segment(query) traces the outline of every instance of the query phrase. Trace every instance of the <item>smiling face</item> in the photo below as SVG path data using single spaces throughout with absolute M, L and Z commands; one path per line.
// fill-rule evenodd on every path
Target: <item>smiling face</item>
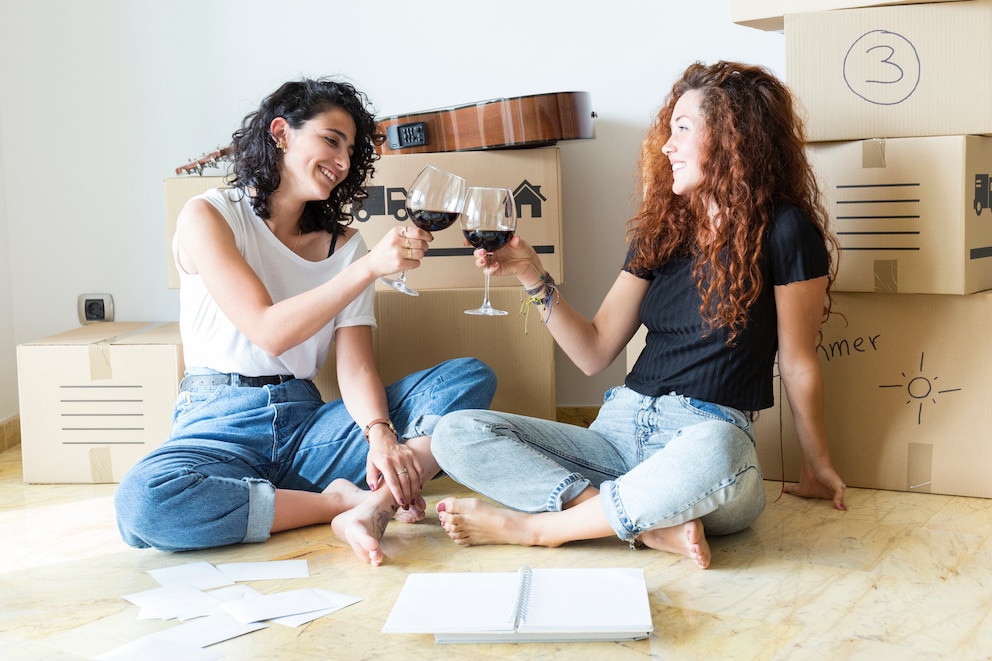
M 287 184 L 307 200 L 325 200 L 329 198 L 334 188 L 348 176 L 355 142 L 356 126 L 351 114 L 341 108 L 332 108 L 303 123 L 298 129 L 294 129 L 281 117 L 273 120 L 271 133 L 278 143 L 285 145 L 282 173 L 283 184 Z
M 702 178 L 700 160 L 705 134 L 704 120 L 700 103 L 702 96 L 698 90 L 689 90 L 678 99 L 673 111 L 671 123 L 671 135 L 661 151 L 669 158 L 673 172 L 673 192 L 677 195 L 686 195 L 695 190 Z

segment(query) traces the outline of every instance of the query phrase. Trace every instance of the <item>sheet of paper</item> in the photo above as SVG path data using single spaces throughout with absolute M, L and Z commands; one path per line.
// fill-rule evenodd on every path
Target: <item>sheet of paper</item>
M 383 633 L 416 633 L 498 631 L 512 631 L 514 598 L 517 586 L 516 573 L 456 572 L 452 573 L 422 573 L 409 575 L 383 628 Z
M 319 618 L 351 605 L 362 600 L 357 597 L 329 591 L 319 588 L 313 589 L 335 606 L 323 610 L 276 618 L 269 620 L 270 622 L 292 627 L 297 627 Z
M 227 613 L 219 612 L 208 616 L 189 621 L 166 630 L 151 634 L 152 637 L 194 647 L 205 647 L 268 627 L 263 623 L 255 623 L 245 624 L 238 621 Z
M 203 561 L 152 570 L 147 571 L 160 585 L 185 585 L 202 590 L 210 589 L 234 584 L 233 580 L 210 563 Z
M 302 578 L 309 577 L 308 565 L 305 559 L 262 562 L 223 563 L 216 565 L 217 569 L 234 581 L 264 580 L 275 579 Z
M 216 597 L 191 587 L 183 585 L 169 585 L 142 592 L 123 596 L 123 598 L 141 608 L 136 619 L 168 619 L 188 617 L 192 613 L 198 613 L 207 611 L 218 606 L 220 602 Z
M 324 610 L 335 607 L 333 603 L 314 589 L 300 589 L 289 591 L 264 595 L 260 597 L 243 599 L 222 604 L 221 608 L 240 622 L 245 623 L 255 622 L 287 616 Z
M 520 631 L 574 631 L 595 630 L 607 632 L 643 628 L 648 631 L 652 628 L 650 609 L 642 569 L 604 569 L 541 569 L 533 571 L 529 602 L 524 619 L 520 625 Z
M 221 603 L 230 601 L 234 601 L 248 597 L 255 597 L 262 596 L 262 593 L 246 585 L 233 585 L 207 592 L 207 594 L 217 600 L 217 601 L 203 608 L 191 610 L 179 616 L 180 621 L 214 614 L 218 612 L 223 612 L 220 608 Z

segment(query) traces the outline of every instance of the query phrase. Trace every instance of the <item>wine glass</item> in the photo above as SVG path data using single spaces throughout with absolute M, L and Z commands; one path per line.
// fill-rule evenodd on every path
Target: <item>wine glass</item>
M 505 244 L 514 236 L 517 220 L 514 198 L 512 192 L 506 188 L 472 187 L 468 189 L 464 207 L 461 217 L 461 225 L 465 238 L 473 247 L 486 249 L 487 268 L 493 253 Z M 465 311 L 465 314 L 491 316 L 507 315 L 506 311 L 493 308 L 489 300 L 490 276 L 488 267 L 485 272 L 484 300 L 479 308 Z
M 426 165 L 412 182 L 405 203 L 407 215 L 416 226 L 432 233 L 449 227 L 458 219 L 465 201 L 466 183 L 463 178 L 430 165 Z M 395 279 L 391 280 L 380 276 L 381 281 L 406 294 L 418 297 L 418 292 L 406 285 L 406 270 Z

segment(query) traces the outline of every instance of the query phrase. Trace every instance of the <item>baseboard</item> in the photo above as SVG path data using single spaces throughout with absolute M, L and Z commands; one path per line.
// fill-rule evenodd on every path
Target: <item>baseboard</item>
M 556 417 L 557 421 L 581 426 L 588 427 L 598 414 L 600 408 L 596 406 L 589 406 L 585 407 L 557 407 L 556 412 Z

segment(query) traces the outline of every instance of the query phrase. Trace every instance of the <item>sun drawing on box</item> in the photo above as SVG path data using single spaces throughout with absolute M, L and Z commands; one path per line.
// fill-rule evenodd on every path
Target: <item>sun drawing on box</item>
M 923 375 L 924 355 L 921 351 L 919 375 L 909 377 L 905 372 L 901 373 L 904 378 L 909 379 L 906 383 L 886 385 L 880 385 L 879 388 L 904 388 L 908 396 L 906 404 L 917 406 L 917 425 L 922 424 L 922 416 L 924 404 L 929 401 L 936 405 L 936 396 L 961 390 L 961 388 L 938 389 L 936 383 L 939 377 L 935 376 L 928 377 Z

